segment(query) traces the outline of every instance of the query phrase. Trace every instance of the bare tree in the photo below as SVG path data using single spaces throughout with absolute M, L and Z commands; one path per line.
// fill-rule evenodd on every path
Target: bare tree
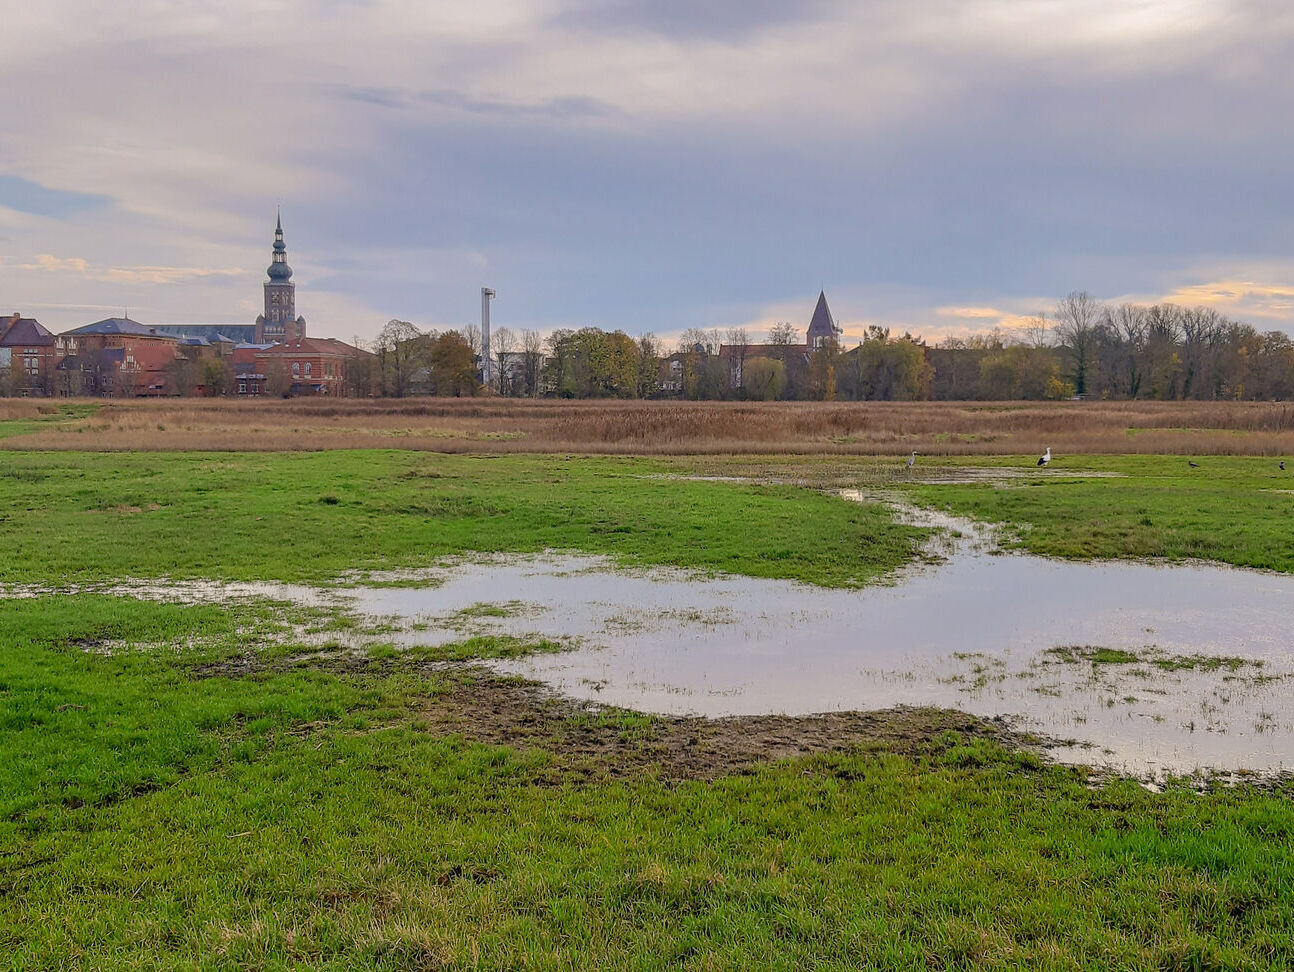
M 731 365 L 730 372 L 731 383 L 734 388 L 741 388 L 744 383 L 744 368 L 750 344 L 749 334 L 744 327 L 733 327 L 726 331 L 726 344 L 732 348 L 730 361 Z
M 425 355 L 425 335 L 411 323 L 392 319 L 378 335 L 375 347 L 381 396 L 386 397 L 403 397 L 409 393 L 417 370 L 426 366 Z
M 511 370 L 508 366 L 509 356 L 515 351 L 517 342 L 515 334 L 508 327 L 501 327 L 491 332 L 491 352 L 494 359 L 494 368 L 498 393 L 505 395 L 515 394 L 514 383 Z
M 1105 324 L 1114 353 L 1115 361 L 1112 369 L 1116 393 L 1134 399 L 1141 395 L 1145 365 L 1145 347 L 1148 325 L 1148 314 L 1145 307 L 1125 303 L 1107 313 Z
M 464 339 L 475 355 L 479 357 L 482 351 L 483 343 L 483 338 L 481 328 L 479 324 L 468 324 L 458 329 Z
M 1088 379 L 1094 357 L 1096 330 L 1104 315 L 1102 306 L 1088 292 L 1073 292 L 1058 302 L 1056 313 L 1056 332 L 1070 355 L 1075 390 L 1078 395 L 1088 394 Z
M 524 393 L 529 396 L 537 398 L 541 389 L 541 379 L 543 360 L 543 338 L 537 331 L 527 329 L 522 334 L 523 369 L 525 386 Z
M 718 353 L 721 342 L 719 331 L 715 329 L 708 330 L 697 328 L 689 328 L 684 331 L 680 337 L 678 349 L 683 353 L 697 351 L 704 354 L 711 355 Z
M 789 322 L 782 321 L 774 324 L 769 328 L 768 343 L 774 345 L 792 345 L 797 343 L 798 328 Z
M 1028 319 L 1023 329 L 1027 345 L 1037 349 L 1047 348 L 1050 342 L 1051 325 L 1045 312 L 1040 311 Z
M 1224 334 L 1226 322 L 1214 309 L 1202 307 L 1196 307 L 1184 311 L 1181 316 L 1183 377 L 1182 398 L 1201 398 L 1216 397 L 1218 384 L 1216 376 L 1215 358 Z

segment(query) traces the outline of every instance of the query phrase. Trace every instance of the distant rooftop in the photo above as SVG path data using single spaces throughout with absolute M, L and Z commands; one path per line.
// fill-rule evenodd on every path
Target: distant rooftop
M 256 324 L 225 324 L 195 323 L 193 324 L 161 324 L 152 326 L 159 333 L 179 337 L 200 337 L 212 342 L 220 341 L 236 343 L 248 340 L 255 336 Z
M 116 334 L 146 336 L 173 336 L 141 324 L 128 318 L 110 318 L 65 332 L 70 335 L 107 335 Z
M 15 316 L 10 318 L 0 319 L 0 346 L 10 347 L 19 346 L 40 346 L 53 345 L 55 341 L 53 334 L 34 319 Z

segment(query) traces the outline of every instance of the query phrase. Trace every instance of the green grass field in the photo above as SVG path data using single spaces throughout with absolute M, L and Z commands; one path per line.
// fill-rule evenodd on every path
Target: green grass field
M 292 642 L 292 625 L 353 627 L 356 621 L 257 600 L 222 606 L 162 604 L 89 592 L 0 600 L 0 967 L 19 969 L 849 968 L 1284 969 L 1294 965 L 1294 794 L 1288 784 L 1150 793 L 1131 780 L 1092 785 L 1083 772 L 1050 766 L 987 731 L 947 727 L 933 714 L 918 729 L 801 757 L 698 774 L 668 755 L 667 737 L 686 748 L 693 724 L 614 711 L 593 715 L 540 701 L 511 717 L 500 699 L 528 698 L 525 687 L 438 659 L 513 652 L 521 646 L 468 642 L 444 653 L 391 653 L 374 628 L 369 652 L 345 658 Z M 796 487 L 670 480 L 687 462 L 536 457 L 497 459 L 380 453 L 251 456 L 10 454 L 0 472 L 0 568 L 7 583 L 73 584 L 128 575 L 329 581 L 344 570 L 420 565 L 459 551 L 568 548 L 622 559 L 852 586 L 909 561 L 919 533 L 894 525 L 885 512 Z M 1196 530 L 1194 555 L 1234 561 L 1263 548 L 1278 511 L 1258 460 L 1221 460 L 1207 482 L 1158 474 L 1155 459 L 1087 460 L 1129 474 L 1127 480 L 1056 480 L 1004 489 L 913 484 L 915 497 L 1018 525 L 1031 548 L 1051 535 L 1038 521 L 1062 512 L 1081 541 L 1069 555 L 1107 555 L 1103 522 L 1149 516 L 1143 556 L 1176 556 L 1167 539 Z
M 846 504 L 796 488 L 679 480 L 676 465 L 653 460 L 532 456 L 483 457 L 385 451 L 280 454 L 152 454 L 10 453 L 0 459 L 0 582 L 50 583 L 156 576 L 327 582 L 346 571 L 427 565 L 445 556 L 471 551 L 534 551 L 557 547 L 613 556 L 629 565 L 669 565 L 846 586 L 861 584 L 909 562 L 922 532 L 895 524 L 881 509 Z
M 1012 528 L 1007 542 L 1041 555 L 1074 558 L 1158 558 L 1169 560 L 1195 558 L 1285 572 L 1294 571 L 1294 461 L 1286 471 L 1279 470 L 1276 459 L 1248 457 L 1203 457 L 1195 470 L 1178 456 L 1071 457 L 1056 460 L 1046 476 L 1013 481 L 1006 487 L 983 484 L 906 486 L 918 502 Z M 977 466 L 1018 465 L 1029 460 L 1003 458 L 975 462 Z M 1064 477 L 1067 471 L 1115 473 L 1113 478 Z

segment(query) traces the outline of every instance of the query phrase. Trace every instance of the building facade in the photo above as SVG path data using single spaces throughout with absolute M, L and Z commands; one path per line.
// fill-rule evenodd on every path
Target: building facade
M 334 338 L 302 338 L 296 341 L 284 342 L 257 349 L 237 349 L 244 355 L 250 353 L 253 363 L 249 369 L 240 372 L 237 379 L 239 394 L 251 396 L 261 395 L 346 397 L 352 395 L 359 384 L 359 373 L 370 366 L 372 354 Z
M 0 320 L 0 385 L 7 394 L 46 396 L 54 393 L 57 358 L 57 344 L 55 336 L 34 319 L 21 317 L 17 312 L 9 318 Z
M 56 340 L 58 383 L 57 393 L 65 395 L 157 396 L 178 393 L 173 389 L 175 364 L 181 357 L 178 350 L 179 340 L 128 318 L 109 318 L 59 335 Z

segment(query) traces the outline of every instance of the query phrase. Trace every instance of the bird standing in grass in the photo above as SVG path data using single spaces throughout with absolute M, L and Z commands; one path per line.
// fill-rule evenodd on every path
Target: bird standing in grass
M 1286 468 L 1284 460 L 1281 460 L 1278 465 L 1281 471 L 1285 471 Z
M 1048 446 L 1045 452 L 1038 460 L 1037 465 L 1040 467 L 1048 466 L 1052 458 L 1050 446 Z
M 905 475 L 910 476 L 915 463 L 915 459 L 917 454 L 914 450 L 906 461 L 905 466 Z
M 1188 466 L 1191 468 L 1200 468 L 1199 464 L 1192 460 L 1188 460 Z

